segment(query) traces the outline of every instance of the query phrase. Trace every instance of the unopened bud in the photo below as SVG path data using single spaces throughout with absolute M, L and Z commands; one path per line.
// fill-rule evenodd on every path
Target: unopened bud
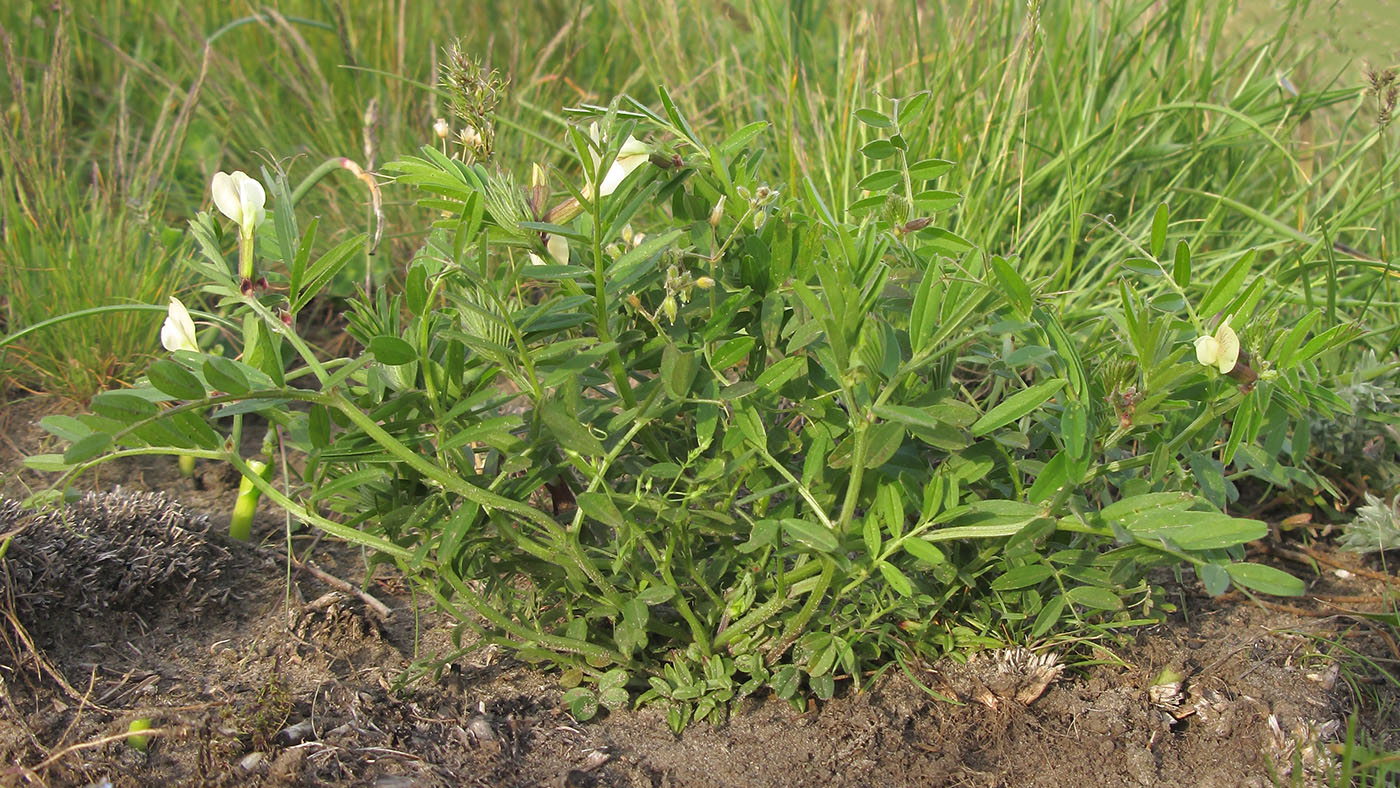
M 932 219 L 928 217 L 921 217 L 907 222 L 901 229 L 905 234 L 919 231 L 927 227 L 931 224 Z
M 582 212 L 582 206 L 576 198 L 571 197 L 550 209 L 545 215 L 544 222 L 554 224 L 566 224 Z
M 284 326 L 288 327 L 292 327 L 292 316 L 290 312 L 286 310 L 281 310 L 279 317 Z
M 707 290 L 711 288 L 715 285 L 715 281 L 712 277 L 706 276 L 700 276 L 695 281 L 695 286 L 703 290 Z
M 713 228 L 717 227 L 724 214 L 724 208 L 726 200 L 726 195 L 721 195 L 709 214 L 708 221 L 709 225 Z
M 1234 366 L 1227 374 L 1241 385 L 1242 390 L 1246 393 L 1252 391 L 1259 376 L 1258 372 L 1251 367 L 1249 363 L 1251 359 L 1247 352 L 1241 351 L 1239 358 Z
M 537 217 L 541 216 L 549 196 L 549 186 L 547 172 L 537 163 L 532 166 L 530 197 L 530 207 L 533 215 Z
M 439 139 L 445 140 L 449 136 L 451 131 L 450 126 L 446 119 L 442 118 L 438 118 L 433 125 L 434 132 Z
M 634 233 L 629 222 L 629 224 L 624 225 L 620 232 L 620 236 L 624 243 L 630 246 L 633 245 Z

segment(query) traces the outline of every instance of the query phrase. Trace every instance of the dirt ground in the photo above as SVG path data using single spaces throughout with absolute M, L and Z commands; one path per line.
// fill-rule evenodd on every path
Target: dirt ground
M 771 698 L 747 700 L 719 727 L 699 723 L 674 737 L 659 709 L 616 713 L 582 724 L 564 711 L 555 677 L 488 649 L 468 653 L 438 680 L 422 679 L 399 691 L 395 685 L 416 657 L 450 649 L 450 624 L 383 568 L 366 582 L 359 552 L 321 542 L 311 551 L 319 573 L 286 564 L 283 520 L 264 512 L 254 548 L 222 538 L 236 479 L 203 466 L 193 482 L 176 475 L 174 458 L 153 458 L 104 468 L 84 486 L 100 492 L 66 526 L 0 505 L 0 537 L 22 525 L 0 573 L 0 785 L 417 786 L 1258 786 L 1317 783 L 1355 711 L 1374 746 L 1400 747 L 1394 685 L 1382 676 L 1400 661 L 1391 631 L 1353 612 L 1378 609 L 1388 580 L 1352 556 L 1329 553 L 1314 571 L 1298 562 L 1280 564 L 1309 579 L 1312 598 L 1266 608 L 1244 599 L 1209 600 L 1192 581 L 1178 591 L 1182 610 L 1167 624 L 1068 652 L 1068 670 L 1029 706 L 1015 698 L 1025 683 L 1017 655 L 981 655 L 968 663 L 919 666 L 915 678 L 962 703 L 934 700 L 896 668 L 862 694 L 845 693 L 801 712 Z M 59 405 L 26 399 L 0 408 L 0 492 L 17 499 L 43 480 L 18 466 L 19 457 L 44 445 L 36 420 Z M 151 720 L 144 753 L 127 742 L 128 725 L 135 719 Z M 311 547 L 314 534 L 292 538 L 299 555 Z

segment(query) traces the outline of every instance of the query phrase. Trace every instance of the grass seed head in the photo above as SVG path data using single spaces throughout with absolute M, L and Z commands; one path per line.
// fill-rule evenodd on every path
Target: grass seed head
M 494 150 L 496 110 L 500 103 L 507 83 L 495 70 L 488 70 L 479 60 L 464 52 L 460 41 L 449 46 L 440 68 L 439 85 L 448 93 L 450 112 L 462 126 L 457 140 L 462 149 L 462 156 L 469 161 L 479 161 L 489 158 Z

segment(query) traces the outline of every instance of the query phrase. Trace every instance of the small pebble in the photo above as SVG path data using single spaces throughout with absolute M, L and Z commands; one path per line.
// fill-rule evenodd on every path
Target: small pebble
M 262 765 L 266 758 L 266 753 L 255 751 L 244 756 L 239 762 L 239 767 L 245 771 L 251 772 L 256 770 Z
M 497 739 L 496 731 L 489 718 L 484 715 L 477 714 L 469 719 L 465 727 L 469 735 L 478 743 L 492 742 Z
M 309 718 L 288 727 L 279 732 L 275 738 L 277 743 L 287 746 L 299 744 L 310 739 L 314 734 L 313 724 Z

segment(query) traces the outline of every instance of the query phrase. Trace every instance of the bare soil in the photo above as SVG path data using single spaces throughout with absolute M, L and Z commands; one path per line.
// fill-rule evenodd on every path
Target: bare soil
M 699 723 L 675 737 L 656 708 L 614 714 L 581 724 L 562 708 L 556 677 L 487 649 L 469 653 L 442 675 L 395 688 L 414 658 L 451 649 L 451 624 L 383 568 L 367 579 L 359 552 L 322 541 L 311 550 L 322 577 L 286 564 L 284 521 L 263 513 L 256 548 L 222 539 L 235 480 L 216 468 L 201 468 L 194 481 L 178 477 L 173 457 L 105 466 L 83 484 L 104 494 L 88 505 L 121 509 L 132 520 L 118 529 L 40 521 L 13 508 L 0 508 L 0 536 L 21 526 L 0 575 L 0 785 L 95 786 L 197 785 L 220 786 L 916 786 L 1259 786 L 1318 783 L 1354 711 L 1376 746 L 1398 746 L 1395 684 L 1384 675 L 1400 661 L 1390 630 L 1354 612 L 1380 609 L 1389 580 L 1292 563 L 1283 566 L 1310 579 L 1310 598 L 1285 606 L 1206 598 L 1188 574 L 1179 589 L 1180 610 L 1169 623 L 1074 647 L 1068 670 L 1039 697 L 1016 699 L 1024 683 L 1007 654 L 918 667 L 914 679 L 961 702 L 937 701 L 896 668 L 863 691 L 799 710 L 774 699 L 748 699 L 719 727 Z M 36 419 L 61 405 L 25 399 L 0 408 L 0 493 L 19 499 L 45 481 L 17 463 L 45 445 Z M 138 718 L 152 722 L 144 752 L 130 746 L 127 727 Z M 1322 554 L 1324 559 L 1365 571 L 1366 566 L 1348 555 Z M 148 563 L 126 560 L 137 539 L 142 553 L 166 558 Z M 313 533 L 291 537 L 298 555 L 313 546 Z M 388 605 L 387 617 L 372 608 L 365 595 Z M 328 586 L 324 576 L 350 581 L 352 588 Z M 157 490 L 169 500 L 140 497 Z

